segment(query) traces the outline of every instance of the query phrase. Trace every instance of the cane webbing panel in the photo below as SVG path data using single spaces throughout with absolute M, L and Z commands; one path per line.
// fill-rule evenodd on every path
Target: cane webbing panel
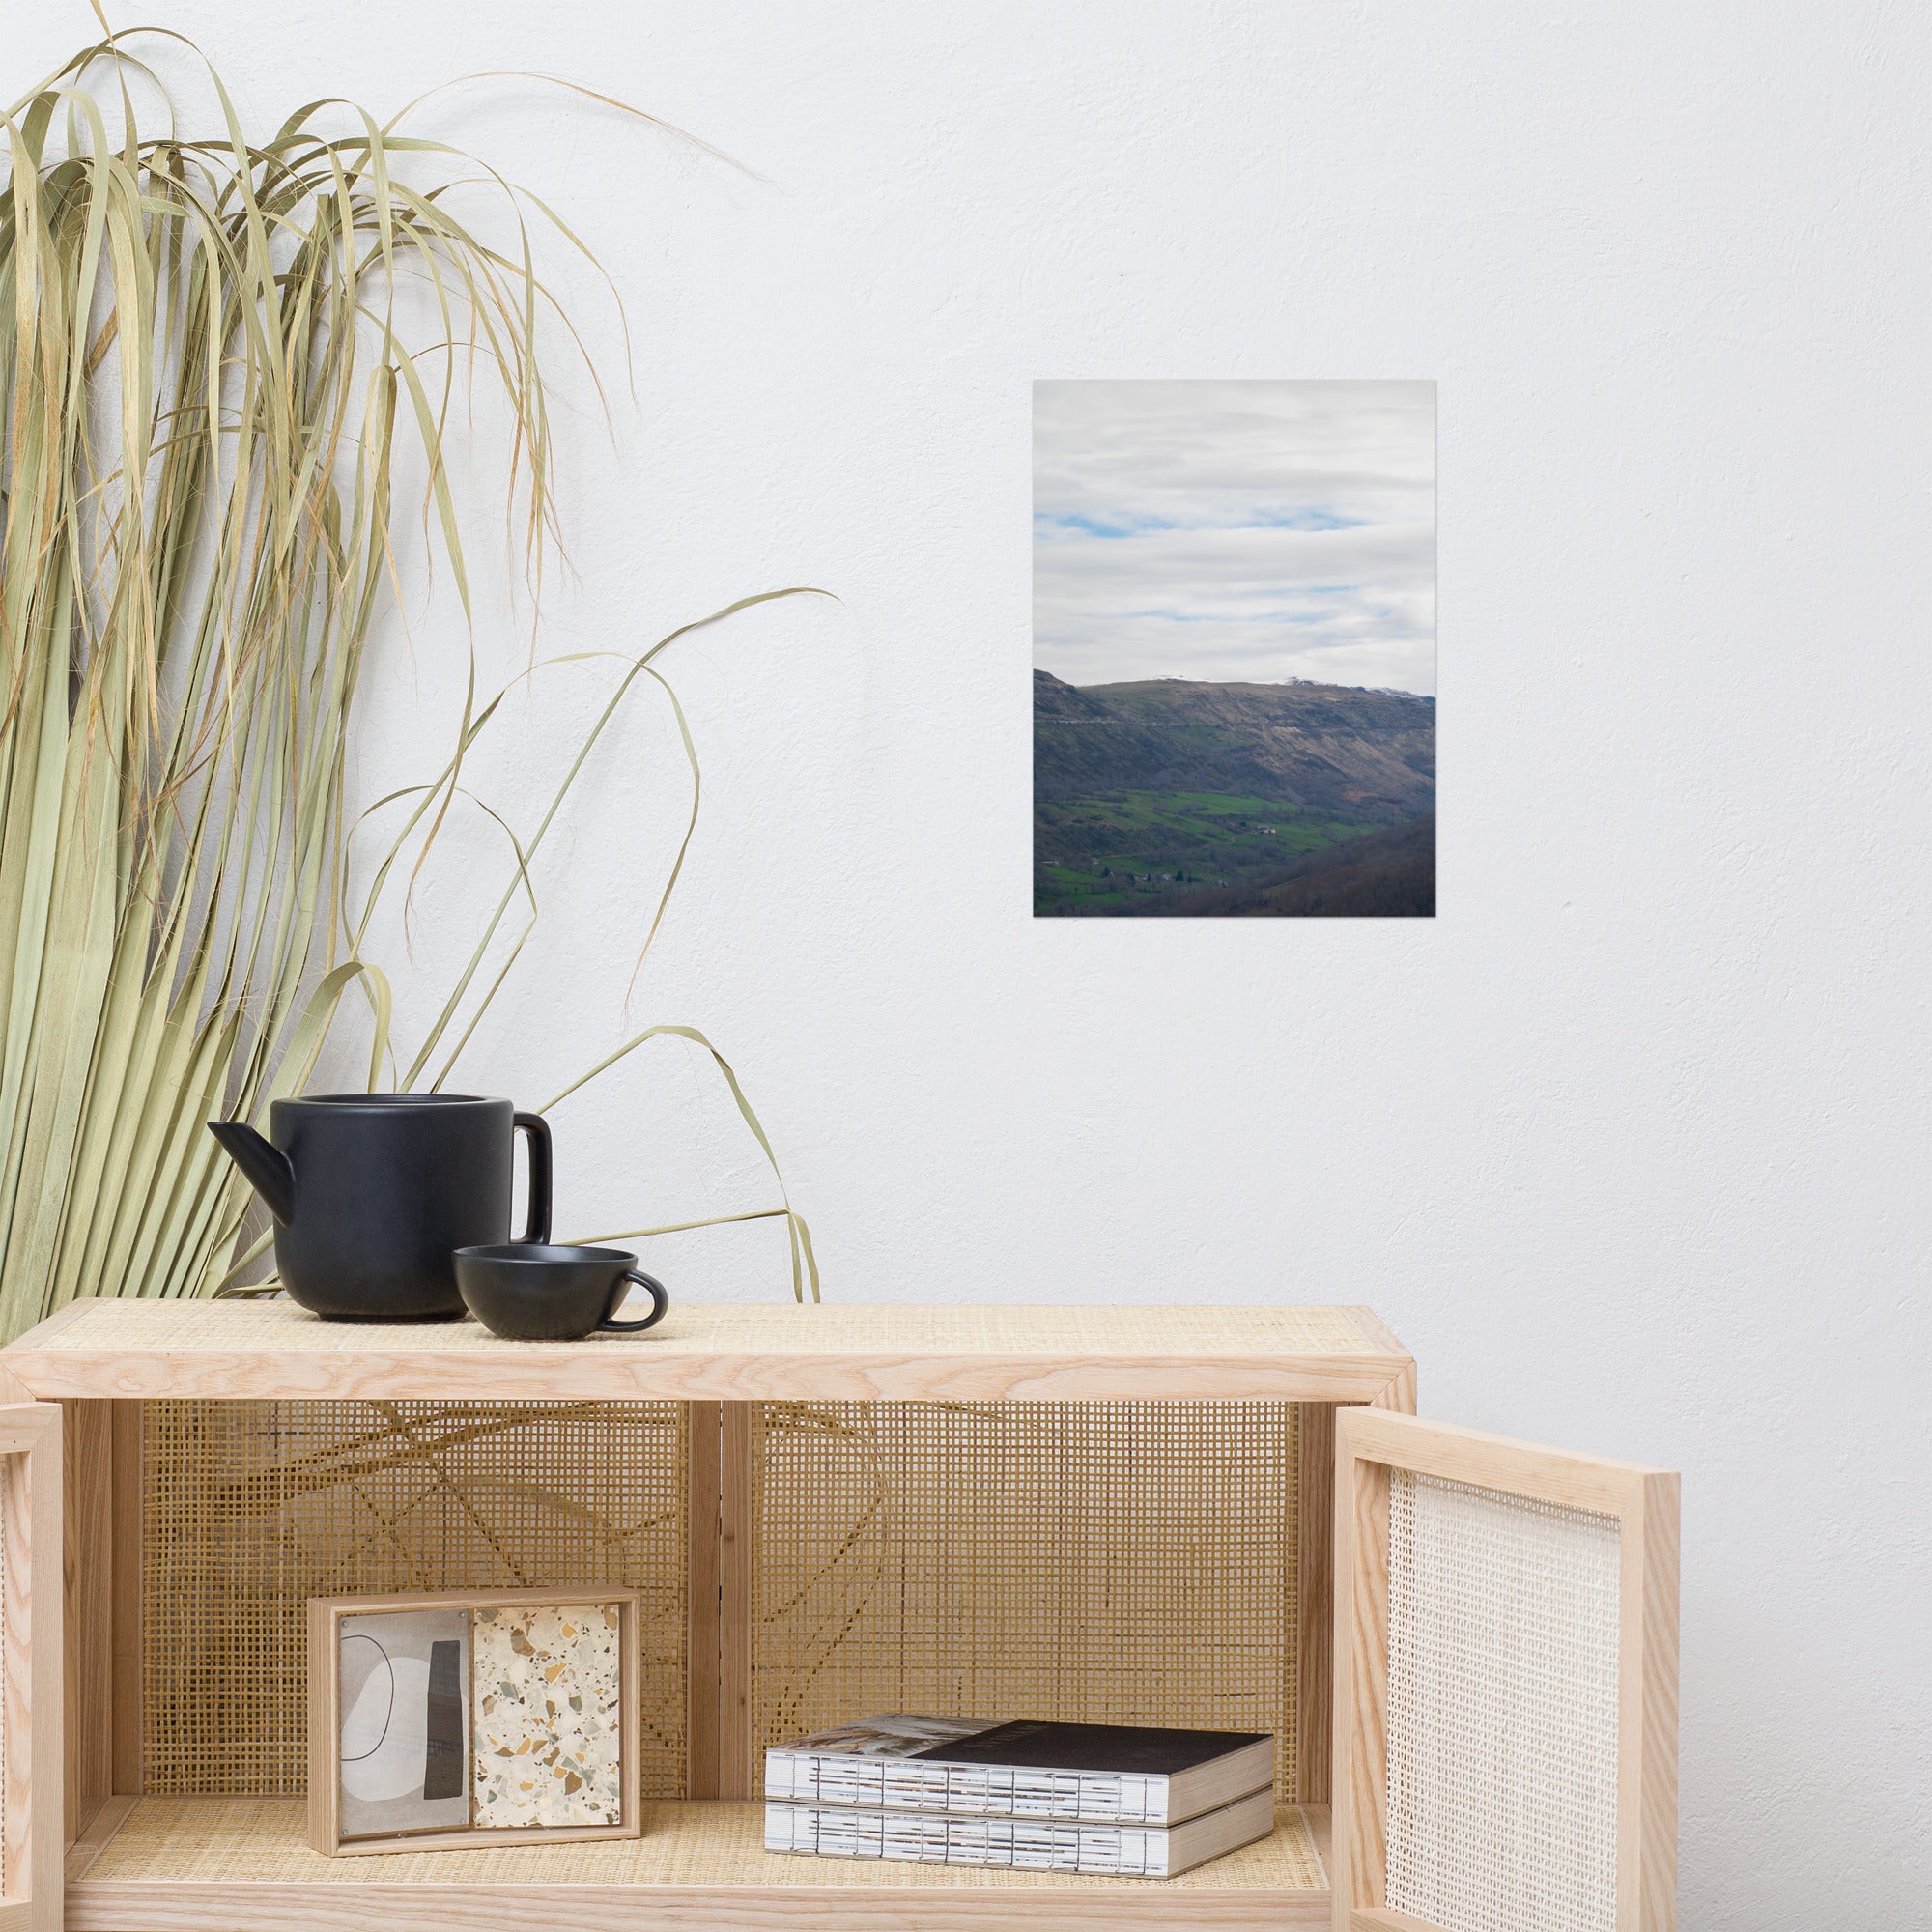
M 1277 1738 L 1278 1792 L 1294 1792 L 1297 1607 L 1297 1408 L 1293 1403 L 762 1404 L 755 1410 L 752 1708 L 756 1785 L 766 1747 L 827 1725 L 892 1711 L 1269 1731 Z
M 161 1794 L 298 1794 L 306 1788 L 305 1604 L 308 1597 L 404 1590 L 624 1584 L 641 1590 L 643 1792 L 657 1799 L 683 1795 L 685 1752 L 685 1411 L 678 1403 L 512 1404 L 308 1402 L 153 1402 L 144 1408 L 143 1610 L 145 1789 Z
M 291 1800 L 147 1799 L 142 1800 L 86 1873 L 79 1896 L 96 1881 L 149 1886 L 300 1883 L 354 1888 L 370 1884 L 719 1886 L 848 1889 L 1149 1890 L 1151 1881 L 993 1868 L 767 1855 L 763 1848 L 761 1804 L 646 1804 L 641 1838 L 330 1858 L 305 1846 L 303 1807 Z M 1158 1884 L 1160 1889 L 1321 1889 L 1327 1882 L 1305 1819 L 1297 1809 L 1283 1808 L 1270 1837 Z M 639 1929 L 661 1922 L 646 1893 L 638 1900 Z M 566 1927 L 573 1916 L 566 1892 L 554 1916 Z M 427 1894 L 428 1924 L 436 1924 L 434 1891 Z
M 1615 1927 L 1620 1537 L 1616 1519 L 1396 1470 L 1390 1490 L 1386 1903 L 1448 1932 L 1612 1932 Z

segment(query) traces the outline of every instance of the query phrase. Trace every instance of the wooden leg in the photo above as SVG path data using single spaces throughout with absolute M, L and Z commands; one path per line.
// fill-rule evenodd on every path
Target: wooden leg
M 1305 1401 L 1296 1406 L 1299 1440 L 1298 1551 L 1300 1616 L 1297 1658 L 1295 1800 L 1301 1804 L 1328 1804 L 1331 1788 L 1333 1666 L 1333 1540 L 1335 1406 Z
M 116 1401 L 111 1404 L 112 1611 L 112 1704 L 111 1788 L 116 1795 L 138 1796 L 144 1790 L 142 1621 L 142 1510 L 144 1405 L 138 1401 Z
M 62 1922 L 61 1882 L 67 1807 L 62 1776 L 63 1738 L 55 1734 L 67 1689 L 63 1662 L 66 1523 L 63 1488 L 67 1417 L 38 1404 L 0 1422 L 0 1714 L 7 1747 L 0 1755 L 0 1859 L 11 1902 L 0 1907 L 0 1922 L 12 1932 L 57 1932 Z
M 723 1403 L 720 1509 L 719 1797 L 728 1799 L 751 1799 L 756 1789 L 751 1708 L 752 1646 L 752 1581 L 754 1421 L 753 1406 L 746 1403 Z
M 66 1746 L 65 1752 L 64 1839 L 72 1844 L 113 1789 L 113 1611 L 112 1404 L 99 1400 L 63 1401 L 65 1629 L 64 1633 Z
M 753 1487 L 753 1410 L 750 1403 L 693 1403 L 689 1406 L 687 1592 L 688 1596 L 688 1695 L 687 1795 L 693 1799 L 750 1799 L 755 1788 L 751 1723 L 751 1526 Z
M 720 1587 L 719 1548 L 722 1405 L 694 1401 L 687 1406 L 687 1797 L 696 1800 L 719 1797 Z
M 1338 1633 L 1333 1719 L 1341 1745 L 1333 1792 L 1333 1832 L 1341 1864 L 1330 1872 L 1337 1895 L 1337 1924 L 1347 1922 L 1345 1915 L 1381 1907 L 1384 1903 L 1386 1826 L 1386 1730 L 1390 1474 L 1388 1466 L 1350 1455 L 1338 1458 L 1336 1560 L 1345 1627 Z

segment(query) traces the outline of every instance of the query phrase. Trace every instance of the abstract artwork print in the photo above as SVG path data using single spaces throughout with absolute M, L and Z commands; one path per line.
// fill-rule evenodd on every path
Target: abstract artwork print
M 340 1625 L 340 1814 L 343 1838 L 464 1829 L 469 1821 L 468 1748 L 469 1612 L 459 1609 L 425 1609 L 349 1616 Z

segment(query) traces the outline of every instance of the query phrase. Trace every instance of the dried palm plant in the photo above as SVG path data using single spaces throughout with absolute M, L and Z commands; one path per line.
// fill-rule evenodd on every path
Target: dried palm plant
M 243 1266 L 248 1191 L 202 1124 L 302 1089 L 348 988 L 360 982 L 377 1013 L 369 1084 L 391 1068 L 412 1085 L 446 1037 L 461 1051 L 509 966 L 474 992 L 480 950 L 420 1053 L 396 1067 L 387 980 L 358 950 L 405 839 L 430 840 L 460 793 L 463 758 L 495 707 L 464 711 L 446 770 L 423 787 L 357 918 L 350 919 L 343 763 L 366 644 L 398 568 L 396 473 L 412 441 L 427 477 L 423 507 L 467 616 L 471 598 L 445 454 L 454 403 L 477 377 L 500 389 L 513 424 L 506 487 L 533 586 L 555 535 L 540 320 L 570 336 L 533 267 L 531 226 L 576 241 L 549 211 L 452 150 L 336 102 L 312 103 L 259 145 L 246 139 L 220 77 L 208 70 L 221 131 L 204 139 L 178 133 L 165 89 L 122 32 L 83 50 L 7 111 L 0 209 L 0 1339 L 80 1294 L 183 1295 L 209 1293 Z M 517 242 L 499 249 L 455 216 L 451 189 L 479 178 L 502 195 Z M 807 1233 L 785 1203 L 795 1293 L 817 1282 Z M 542 833 L 515 853 L 498 931 Z M 440 327 L 411 338 L 422 290 Z M 135 99 L 159 100 L 163 131 L 146 131 Z M 771 1149 L 733 1078 L 732 1094 L 769 1157 Z

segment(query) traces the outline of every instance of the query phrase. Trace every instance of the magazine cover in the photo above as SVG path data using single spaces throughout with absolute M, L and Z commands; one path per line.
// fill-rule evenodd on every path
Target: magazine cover
M 817 1732 L 776 1747 L 776 1750 L 801 1754 L 834 1754 L 864 1758 L 906 1757 L 936 1746 L 952 1744 L 997 1726 L 997 1720 L 956 1719 L 905 1714 L 889 1714 Z

